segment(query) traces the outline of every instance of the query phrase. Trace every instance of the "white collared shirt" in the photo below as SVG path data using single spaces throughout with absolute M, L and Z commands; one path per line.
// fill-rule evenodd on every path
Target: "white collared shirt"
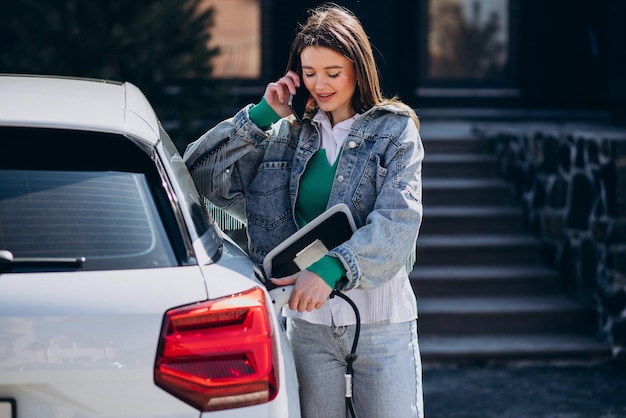
M 325 150 L 329 164 L 332 166 L 337 158 L 342 148 L 344 143 L 350 132 L 353 122 L 361 115 L 357 113 L 352 117 L 332 126 L 331 122 L 326 113 L 320 109 L 313 118 L 313 122 L 317 122 L 320 128 L 321 144 L 321 148 Z

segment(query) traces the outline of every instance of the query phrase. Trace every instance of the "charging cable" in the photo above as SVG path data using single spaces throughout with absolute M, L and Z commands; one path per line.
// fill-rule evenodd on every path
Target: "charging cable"
M 356 413 L 354 409 L 354 405 L 352 395 L 352 385 L 353 363 L 358 357 L 356 353 L 360 331 L 360 315 L 356 304 L 347 296 L 339 291 L 333 290 L 330 297 L 338 296 L 344 300 L 353 308 L 356 319 L 355 333 L 351 351 L 345 358 L 347 365 L 346 374 L 344 375 L 346 387 L 345 397 L 346 407 L 350 412 L 352 418 L 356 418 Z

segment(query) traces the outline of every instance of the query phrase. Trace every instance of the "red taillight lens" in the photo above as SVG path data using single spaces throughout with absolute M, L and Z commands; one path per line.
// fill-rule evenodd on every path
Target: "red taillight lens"
M 244 293 L 166 311 L 160 338 L 155 366 L 154 378 L 157 385 L 180 399 L 202 411 L 207 411 L 247 406 L 273 400 L 278 392 L 277 370 L 274 364 L 274 349 L 272 326 L 269 315 L 263 291 L 259 287 Z

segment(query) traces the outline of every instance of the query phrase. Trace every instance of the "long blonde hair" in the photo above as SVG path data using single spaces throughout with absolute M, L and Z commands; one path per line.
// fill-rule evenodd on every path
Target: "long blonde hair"
M 370 42 L 359 19 L 349 10 L 335 4 L 328 3 L 310 11 L 310 15 L 305 24 L 301 26 L 292 44 L 287 68 L 298 72 L 301 66 L 300 53 L 307 47 L 312 46 L 329 48 L 343 55 L 355 64 L 357 87 L 352 97 L 352 108 L 361 114 L 376 105 L 392 104 L 409 112 L 419 129 L 419 121 L 413 109 L 402 102 L 396 97 L 389 99 L 384 98 L 381 89 L 378 71 Z

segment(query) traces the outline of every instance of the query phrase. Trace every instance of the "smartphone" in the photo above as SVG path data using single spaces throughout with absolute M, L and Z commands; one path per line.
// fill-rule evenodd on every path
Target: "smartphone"
M 289 106 L 299 122 L 302 122 L 306 106 L 309 99 L 309 93 L 305 86 L 301 85 L 302 86 L 296 88 L 296 94 L 290 96 L 288 103 Z

